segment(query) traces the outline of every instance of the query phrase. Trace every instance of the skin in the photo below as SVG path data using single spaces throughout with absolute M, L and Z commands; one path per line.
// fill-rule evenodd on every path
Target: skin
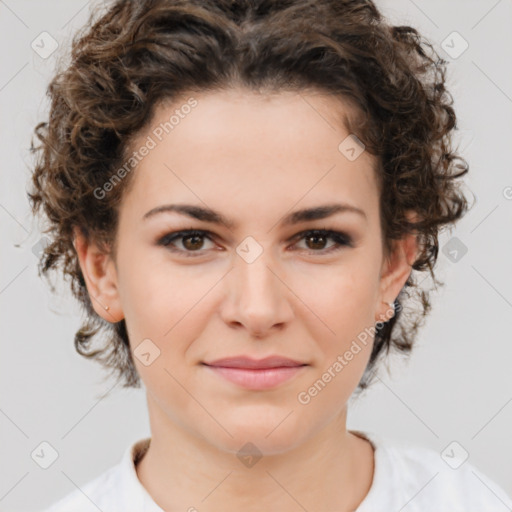
M 167 511 L 196 508 L 202 512 L 228 510 L 329 510 L 346 511 L 356 509 L 371 488 L 375 453 L 368 442 L 346 430 L 347 403 L 362 376 L 370 356 L 373 339 L 306 405 L 298 402 L 297 394 L 308 389 L 350 346 L 359 333 L 390 317 L 390 306 L 408 279 L 417 250 L 416 236 L 411 235 L 395 243 L 392 254 L 384 255 L 379 215 L 379 193 L 373 167 L 375 158 L 366 151 L 351 162 L 337 148 L 349 134 L 340 117 L 351 109 L 338 99 L 311 92 L 260 95 L 248 91 L 231 90 L 194 94 L 199 104 L 138 164 L 132 185 L 125 193 L 120 208 L 116 253 L 106 253 L 76 232 L 75 246 L 95 311 L 110 323 L 125 318 L 132 351 L 148 337 L 160 350 L 160 355 L 147 367 L 136 356 L 134 360 L 146 390 L 152 436 L 151 447 L 137 467 L 138 478 L 161 508 Z M 270 390 L 246 390 L 209 371 L 200 362 L 241 354 L 259 358 L 277 353 L 309 364 L 292 379 Z M 167 212 L 143 220 L 144 214 L 156 206 L 183 203 L 212 208 L 237 223 L 229 228 Z M 365 216 L 345 211 L 322 220 L 306 221 L 294 226 L 281 226 L 280 219 L 294 210 L 343 201 L 363 210 Z M 157 243 L 165 234 L 186 229 L 210 230 L 216 238 L 178 239 L 173 244 L 183 252 L 203 252 L 199 257 L 185 257 Z M 351 235 L 354 244 L 328 253 L 334 242 L 331 238 L 292 238 L 307 229 L 332 229 Z M 140 147 L 157 124 L 168 120 L 178 105 L 160 104 L 149 127 L 140 133 L 133 147 Z M 250 265 L 235 250 L 247 236 L 253 237 L 263 251 Z M 254 444 L 263 456 L 253 467 L 245 467 L 236 454 L 248 441 Z

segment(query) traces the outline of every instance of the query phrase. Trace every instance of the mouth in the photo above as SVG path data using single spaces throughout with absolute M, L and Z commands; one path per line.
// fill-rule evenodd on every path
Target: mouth
M 287 357 L 274 355 L 261 359 L 255 359 L 249 356 L 241 355 L 239 356 L 229 357 L 215 360 L 210 362 L 204 362 L 203 364 L 214 367 L 219 367 L 245 369 L 252 369 L 257 370 L 273 368 L 296 367 L 305 365 L 307 364 Z
M 210 371 L 230 382 L 246 389 L 258 390 L 271 389 L 289 380 L 296 375 L 302 372 L 309 365 L 292 359 L 280 356 L 272 356 L 258 360 L 245 356 L 237 356 L 229 358 L 219 359 L 208 363 L 204 362 L 202 364 Z

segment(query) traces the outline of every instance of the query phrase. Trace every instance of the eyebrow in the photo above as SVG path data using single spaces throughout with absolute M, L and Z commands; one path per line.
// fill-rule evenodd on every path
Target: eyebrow
M 175 212 L 198 220 L 220 225 L 232 229 L 236 227 L 236 223 L 214 210 L 194 205 L 184 204 L 166 204 L 154 208 L 149 211 L 143 216 L 143 221 L 160 213 L 169 212 Z M 334 203 L 296 211 L 286 216 L 280 223 L 285 226 L 294 225 L 302 222 L 323 219 L 331 216 L 337 213 L 355 213 L 367 219 L 366 213 L 361 209 L 349 204 L 343 203 Z

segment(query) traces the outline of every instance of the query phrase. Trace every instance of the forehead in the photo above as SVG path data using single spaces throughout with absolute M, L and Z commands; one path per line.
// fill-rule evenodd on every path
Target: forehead
M 298 202 L 304 206 L 344 201 L 364 207 L 369 213 L 377 207 L 378 195 L 374 157 L 360 148 L 344 125 L 344 117 L 354 111 L 338 99 L 317 93 L 282 92 L 270 95 L 237 90 L 190 94 L 182 100 L 159 104 L 148 126 L 138 134 L 130 149 L 140 154 L 143 146 L 151 147 L 138 161 L 134 170 L 133 182 L 123 202 L 142 215 L 149 209 L 169 202 L 205 203 L 222 211 L 229 201 L 229 209 L 239 206 L 245 213 L 249 204 L 257 211 L 265 207 L 286 210 Z M 346 149 L 349 145 L 355 148 L 357 158 L 347 158 Z

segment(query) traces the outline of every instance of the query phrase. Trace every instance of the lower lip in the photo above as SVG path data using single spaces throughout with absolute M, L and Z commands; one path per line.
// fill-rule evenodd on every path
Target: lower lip
M 251 369 L 233 368 L 204 365 L 227 380 L 240 386 L 247 389 L 257 390 L 268 389 L 275 387 L 287 381 L 304 369 L 307 366 L 286 367 L 282 367 L 262 369 Z

